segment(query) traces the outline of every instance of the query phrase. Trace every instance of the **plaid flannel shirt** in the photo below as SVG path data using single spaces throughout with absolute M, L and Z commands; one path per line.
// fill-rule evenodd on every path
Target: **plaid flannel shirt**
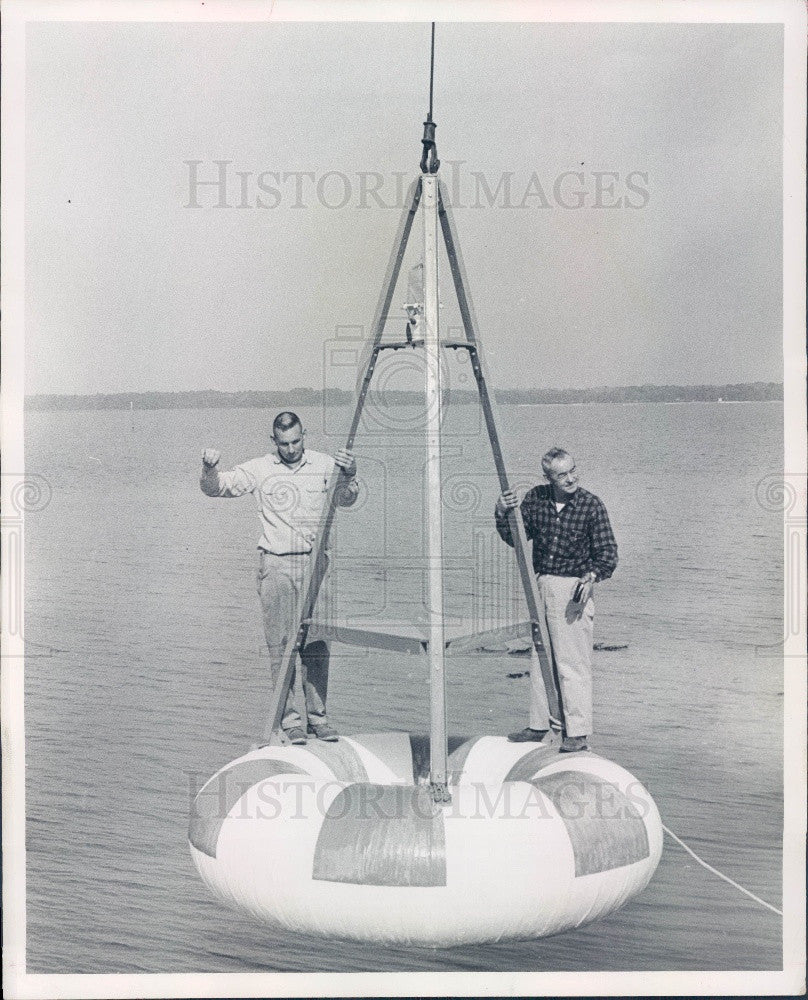
M 551 485 L 538 485 L 526 494 L 521 506 L 527 537 L 533 541 L 533 567 L 535 573 L 577 577 L 593 571 L 598 581 L 611 577 L 617 565 L 617 545 L 605 506 L 598 497 L 579 487 L 559 513 L 556 509 Z M 513 546 L 513 540 L 507 517 L 495 514 L 497 531 L 506 543 Z

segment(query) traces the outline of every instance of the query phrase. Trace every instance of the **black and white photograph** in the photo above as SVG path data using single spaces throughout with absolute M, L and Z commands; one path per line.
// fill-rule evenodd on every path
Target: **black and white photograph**
M 806 510 L 805 170 L 806 10 L 803 2 L 371 2 L 287 0 L 8 0 L 2 10 L 2 476 L 3 990 L 16 998 L 795 995 L 805 994 Z

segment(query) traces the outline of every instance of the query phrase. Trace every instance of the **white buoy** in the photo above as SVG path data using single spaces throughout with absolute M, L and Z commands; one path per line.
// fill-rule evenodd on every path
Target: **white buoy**
M 441 351 L 466 350 L 475 376 L 501 490 L 510 488 L 482 366 L 479 341 L 448 199 L 442 192 L 432 116 L 433 23 L 429 110 L 424 131 L 421 176 L 410 190 L 372 327 L 372 340 L 345 448 L 351 450 L 379 352 L 423 347 L 426 357 L 426 501 L 424 514 L 428 591 L 426 628 L 379 630 L 353 622 L 317 624 L 313 612 L 327 563 L 325 553 L 335 509 L 336 479 L 330 487 L 298 612 L 298 628 L 287 642 L 264 737 L 269 744 L 234 761 L 212 777 L 195 798 L 189 830 L 190 851 L 201 876 L 222 901 L 271 925 L 309 934 L 405 945 L 444 946 L 546 936 L 593 921 L 618 908 L 647 885 L 660 860 L 663 837 L 658 811 L 645 788 L 623 768 L 590 752 L 560 754 L 556 745 L 513 743 L 498 737 L 447 739 L 445 649 L 459 637 L 444 619 L 441 446 Z M 340 738 L 335 744 L 312 740 L 305 746 L 275 746 L 298 649 L 323 626 L 322 636 L 397 652 L 422 652 L 429 658 L 430 738 L 391 733 Z M 550 655 L 551 644 L 542 614 L 519 509 L 509 515 L 529 617 L 528 629 L 558 729 L 563 721 Z M 382 343 L 382 335 L 418 205 L 424 221 L 423 303 L 408 303 L 407 341 Z M 440 337 L 438 282 L 439 226 L 458 300 L 465 340 L 446 340 Z M 424 337 L 415 338 L 411 327 L 422 306 Z
M 448 774 L 452 801 L 436 803 L 429 787 L 429 738 L 397 733 L 342 737 L 338 743 L 311 742 L 305 747 L 266 747 L 247 754 L 220 770 L 196 795 L 189 830 L 190 852 L 203 879 L 221 901 L 274 927 L 316 935 L 401 945 L 445 946 L 547 936 L 596 920 L 618 908 L 647 885 L 660 860 L 663 836 L 659 813 L 647 790 L 625 769 L 593 753 L 559 754 L 556 746 L 513 743 L 491 736 L 449 741 Z

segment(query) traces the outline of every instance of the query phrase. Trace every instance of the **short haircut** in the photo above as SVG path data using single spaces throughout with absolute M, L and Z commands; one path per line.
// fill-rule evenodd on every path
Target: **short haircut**
M 274 419 L 272 427 L 273 435 L 279 431 L 285 431 L 297 425 L 302 426 L 300 419 L 297 414 L 291 411 L 281 411 Z
M 573 457 L 564 449 L 556 446 L 547 451 L 541 460 L 542 469 L 545 475 L 549 474 L 551 464 L 558 459 L 569 458 Z

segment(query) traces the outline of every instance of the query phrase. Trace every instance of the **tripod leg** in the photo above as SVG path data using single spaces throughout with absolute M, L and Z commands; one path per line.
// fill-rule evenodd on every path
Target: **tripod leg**
M 278 732 L 291 685 L 291 681 L 297 650 L 298 635 L 294 635 L 287 641 L 284 651 L 277 682 L 273 689 L 268 713 L 267 722 L 260 745 L 269 745 L 273 740 L 274 736 Z
M 502 493 L 510 488 L 496 426 L 493 402 L 489 395 L 483 372 L 478 341 L 476 320 L 466 285 L 465 272 L 450 209 L 442 183 L 439 190 L 439 216 L 448 258 L 466 336 L 472 347 L 469 352 Z M 540 599 L 534 573 L 528 557 L 528 545 L 521 512 L 518 508 L 510 512 L 508 518 L 523 589 L 532 624 L 533 638 L 544 680 L 552 722 L 563 724 L 561 701 L 552 660 L 552 649 L 544 615 L 540 610 Z
M 309 626 L 321 585 L 328 567 L 327 545 L 339 498 L 338 491 L 346 484 L 346 476 L 336 464 L 329 481 L 329 486 L 311 557 L 308 564 L 302 592 L 304 596 L 297 609 L 298 632 L 287 641 L 276 685 L 273 691 L 263 735 L 263 744 L 269 743 L 280 726 L 296 658 L 304 646 Z M 379 346 L 415 216 L 421 196 L 421 180 L 419 176 L 411 185 L 408 203 L 402 215 L 373 322 L 371 349 L 345 447 L 352 448 L 372 375 L 378 356 Z
M 411 231 L 422 193 L 422 182 L 419 176 L 410 187 L 407 205 L 401 217 L 398 230 L 375 312 L 363 367 L 365 369 L 354 413 L 347 438 L 346 448 L 351 449 L 354 441 L 372 376 L 378 357 L 380 343 Z

